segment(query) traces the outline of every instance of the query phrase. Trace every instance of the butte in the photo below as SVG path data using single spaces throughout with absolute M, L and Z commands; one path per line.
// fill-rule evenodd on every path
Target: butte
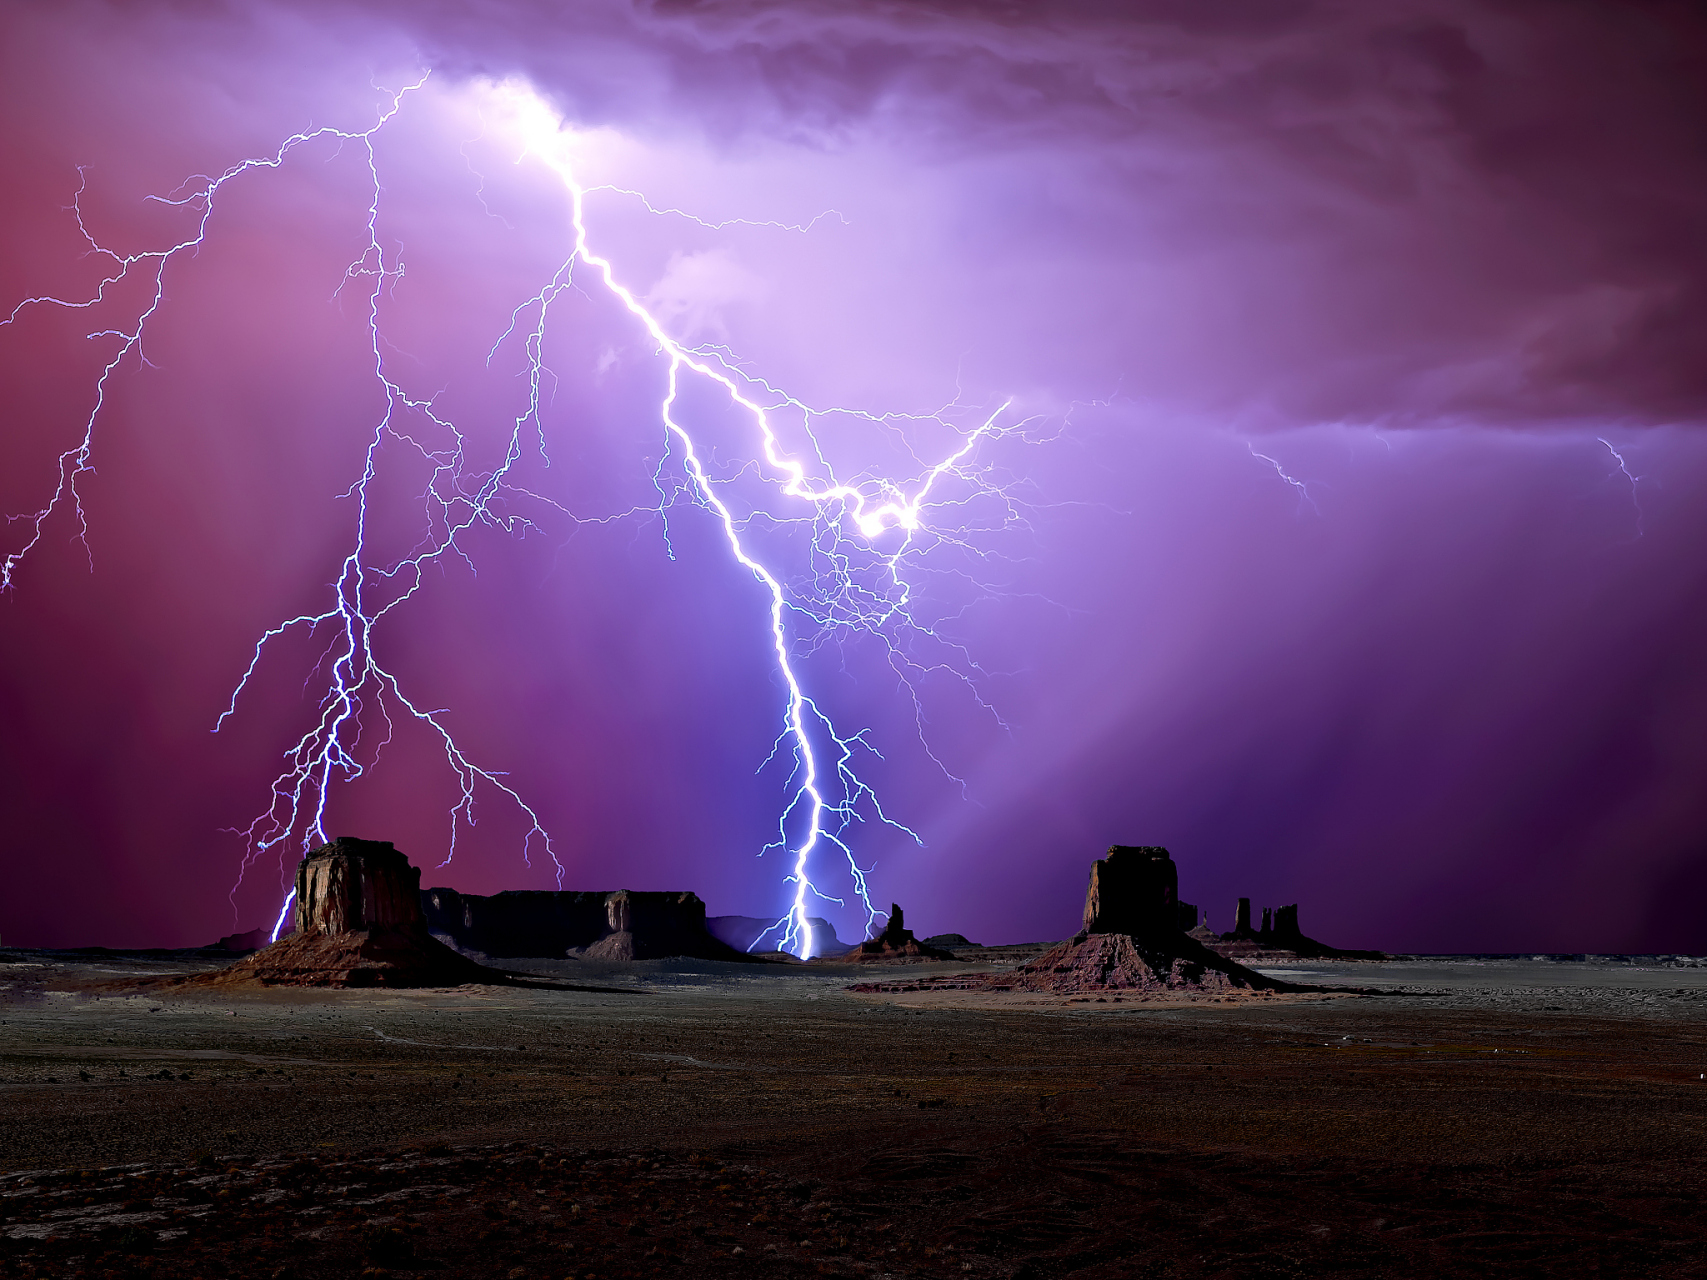
M 432 937 L 423 914 L 419 870 L 390 843 L 343 837 L 308 853 L 297 868 L 293 934 L 221 970 L 189 980 L 197 984 L 277 987 L 368 988 L 442 987 L 473 983 L 508 983 L 512 977 L 474 962 Z
M 848 989 L 857 992 L 946 991 L 1030 993 L 1080 997 L 1114 995 L 1142 998 L 1184 995 L 1296 990 L 1289 984 L 1267 977 L 1213 951 L 1183 929 L 1176 867 L 1166 849 L 1156 846 L 1112 846 L 1105 857 L 1092 863 L 1080 932 L 1025 964 L 1004 972 L 936 976 L 905 983 L 862 983 Z

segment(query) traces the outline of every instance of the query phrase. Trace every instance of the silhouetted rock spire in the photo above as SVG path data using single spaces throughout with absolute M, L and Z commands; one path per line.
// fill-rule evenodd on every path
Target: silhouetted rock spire
M 1380 951 L 1337 949 L 1302 934 L 1298 921 L 1298 904 L 1262 909 L 1261 928 L 1251 928 L 1250 898 L 1239 898 L 1234 928 L 1229 932 L 1206 938 L 1205 942 L 1223 955 L 1239 958 L 1251 958 L 1269 955 L 1273 958 L 1310 958 L 1380 960 L 1388 958 Z
M 927 960 L 954 960 L 952 953 L 918 942 L 912 931 L 905 928 L 902 907 L 893 903 L 884 930 L 840 959 L 857 963 L 905 962 Z

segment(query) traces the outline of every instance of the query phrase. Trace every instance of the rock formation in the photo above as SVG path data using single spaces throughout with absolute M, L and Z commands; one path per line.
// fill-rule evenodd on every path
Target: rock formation
M 950 932 L 931 936 L 923 940 L 923 945 L 935 947 L 946 950 L 975 948 L 983 951 L 982 945 L 972 942 L 963 935 L 958 933 Z
M 952 953 L 918 941 L 911 930 L 905 929 L 903 912 L 898 904 L 893 904 L 884 930 L 840 958 L 853 963 L 903 963 L 933 960 L 954 960 Z
M 424 924 L 418 897 L 420 873 L 391 843 L 342 837 L 308 854 L 298 866 L 293 919 L 297 932 L 336 935 L 372 931 L 397 931 Z
M 468 960 L 430 936 L 420 907 L 419 871 L 390 843 L 343 837 L 310 852 L 297 867 L 293 934 L 208 977 L 214 983 L 336 987 L 422 987 L 505 980 L 504 976 Z
M 1199 918 L 1194 927 L 1186 930 L 1188 936 L 1201 943 L 1213 947 L 1219 936 L 1209 926 L 1206 908 L 1199 912 Z
M 1275 908 L 1263 908 L 1260 927 L 1252 929 L 1249 898 L 1239 898 L 1234 930 L 1205 939 L 1207 945 L 1223 956 L 1242 960 L 1263 959 L 1285 960 L 1305 958 L 1324 959 L 1383 960 L 1388 957 L 1380 951 L 1338 949 L 1303 935 L 1298 924 L 1298 904 L 1291 904 Z
M 708 931 L 704 903 L 693 892 L 586 891 L 507 891 L 488 896 L 464 894 L 449 888 L 432 888 L 419 895 L 429 930 L 459 950 L 491 957 L 531 957 L 644 960 L 676 956 L 736 961 L 753 959 Z
M 589 959 L 640 960 L 677 956 L 742 961 L 750 958 L 712 936 L 705 927 L 705 906 L 695 893 L 638 893 L 624 890 L 611 893 L 606 897 L 606 929 L 600 938 L 582 950 L 572 949 L 567 953 Z
M 1236 938 L 1255 936 L 1251 926 L 1251 910 L 1249 898 L 1242 897 L 1237 900 L 1235 919 L 1235 925 L 1231 935 Z
M 1237 990 L 1279 989 L 1283 986 L 1219 956 L 1179 934 L 1189 945 L 1156 945 L 1153 936 L 1142 946 L 1133 935 L 1122 933 L 1088 934 L 1061 944 L 1031 962 L 1004 974 L 984 975 L 986 986 L 993 990 L 1032 991 L 1067 995 L 1110 991 L 1155 994 L 1177 991 L 1219 992 Z
M 261 949 L 269 944 L 269 931 L 263 927 L 251 930 L 221 937 L 211 949 L 217 949 L 235 953 L 245 954 Z
M 1363 960 L 1384 960 L 1389 958 L 1385 953 L 1375 950 L 1341 949 L 1320 942 L 1302 934 L 1298 922 L 1298 904 L 1291 904 L 1274 909 L 1271 938 L 1272 945 L 1284 948 L 1303 958 L 1329 958 Z
M 1112 846 L 1106 857 L 1093 863 L 1085 901 L 1080 934 L 1007 972 L 956 975 L 908 984 L 907 991 L 952 989 L 1029 992 L 1073 996 L 1106 992 L 1145 995 L 1291 989 L 1287 984 L 1268 978 L 1222 956 L 1185 932 L 1184 926 L 1197 917 L 1196 907 L 1177 902 L 1177 870 L 1165 848 L 1148 846 Z M 891 984 L 856 985 L 853 990 L 902 990 Z
M 1069 993 L 1107 988 L 1139 991 L 1253 989 L 1274 989 L 1284 986 L 1216 953 L 1184 930 L 1198 915 L 1195 906 L 1178 902 L 1177 869 L 1166 848 L 1155 846 L 1111 846 L 1105 858 L 1092 863 L 1080 934 L 1008 974 L 998 975 L 1007 989 Z
M 1081 935 L 1122 933 L 1142 936 L 1177 928 L 1178 914 L 1177 869 L 1165 848 L 1154 846 L 1112 846 L 1106 858 L 1093 863 L 1083 911 Z

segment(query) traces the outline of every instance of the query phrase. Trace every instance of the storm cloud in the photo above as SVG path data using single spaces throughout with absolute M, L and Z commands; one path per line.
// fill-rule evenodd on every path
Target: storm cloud
M 1015 495 L 1020 522 L 922 568 L 921 600 L 971 675 L 900 684 L 882 652 L 849 635 L 812 653 L 814 692 L 885 755 L 869 776 L 923 846 L 876 826 L 853 837 L 880 902 L 902 901 L 914 926 L 997 941 L 1070 932 L 1088 860 L 1111 841 L 1170 845 L 1188 897 L 1227 917 L 1233 895 L 1304 904 L 1304 928 L 1336 943 L 1418 949 L 1707 950 L 1707 798 L 1707 503 L 1707 23 L 1686 4 L 1182 4 L 12 4 L 2 18 L 8 190 L 0 298 L 77 293 L 97 277 L 65 207 L 82 182 L 89 223 L 130 250 L 158 243 L 177 224 L 145 199 L 321 123 L 366 127 L 384 88 L 432 73 L 388 145 L 385 234 L 404 248 L 390 335 L 416 389 L 479 421 L 514 411 L 514 372 L 482 363 L 510 313 L 562 256 L 561 220 L 463 110 L 460 87 L 510 78 L 528 84 L 658 208 L 811 227 L 707 229 L 604 195 L 595 229 L 686 337 L 725 344 L 749 367 L 807 401 L 910 414 L 1013 401 L 1040 426 L 985 458 Z M 209 734 L 262 630 L 322 600 L 348 535 L 347 490 L 375 410 L 359 315 L 333 297 L 362 229 L 361 169 L 329 148 L 235 187 L 201 252 L 171 271 L 156 339 L 114 376 L 86 495 L 87 549 L 57 520 L 0 606 L 5 939 L 39 943 L 203 941 L 276 910 L 276 869 L 230 893 L 248 825 L 300 724 L 312 646 L 290 653 L 227 729 Z M 659 523 L 540 521 L 525 538 L 493 532 L 387 633 L 397 664 L 476 752 L 537 805 L 578 888 L 696 888 L 717 913 L 781 910 L 775 778 L 762 772 L 778 714 L 759 601 L 691 509 Z M 643 501 L 660 446 L 645 346 L 590 301 L 552 352 L 550 497 L 582 513 Z M 0 492 L 7 513 L 37 509 L 87 412 L 103 352 L 84 316 L 30 312 L 0 332 L 10 405 Z M 429 868 L 446 852 L 445 785 L 429 748 L 402 738 L 335 802 L 340 831 L 393 840 Z M 553 882 L 497 806 L 432 882 L 479 892 Z

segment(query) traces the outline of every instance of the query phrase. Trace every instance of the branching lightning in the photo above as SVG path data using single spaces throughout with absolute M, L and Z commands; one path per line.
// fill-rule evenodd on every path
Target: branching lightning
M 1305 503 L 1319 515 L 1320 510 L 1310 493 L 1307 483 L 1291 475 L 1277 459 L 1257 451 L 1247 441 L 1247 447 L 1252 457 L 1268 464 L 1283 481 L 1297 491 L 1300 497 L 1300 512 Z
M 742 226 L 792 231 L 804 234 L 826 219 L 834 216 L 846 226 L 846 219 L 834 210 L 822 211 L 803 224 L 793 224 L 772 220 L 758 220 L 742 218 L 709 221 L 681 208 L 654 206 L 643 192 L 608 184 L 576 188 L 581 198 L 601 192 L 609 192 L 631 197 L 654 216 L 674 215 L 709 230 L 722 230 L 731 226 Z
M 389 97 L 367 130 L 320 128 L 292 134 L 270 155 L 242 161 L 159 200 L 194 211 L 192 233 L 162 249 L 124 255 L 102 244 L 84 222 L 80 189 L 72 210 L 89 249 L 110 265 L 87 298 L 30 297 L 0 323 L 11 324 L 32 307 L 96 309 L 119 284 L 141 276 L 152 289 L 131 323 L 88 335 L 117 340 L 118 348 L 101 370 L 79 441 L 59 455 L 57 484 L 42 507 L 21 519 L 25 537 L 0 563 L 0 589 L 12 588 L 14 570 L 40 542 L 51 518 L 69 512 L 77 539 L 88 548 L 79 478 L 90 472 L 110 381 L 132 353 L 142 359 L 145 333 L 164 303 L 166 268 L 205 243 L 221 193 L 248 174 L 281 168 L 293 153 L 318 140 L 357 150 L 367 169 L 366 242 L 337 287 L 363 300 L 374 378 L 385 404 L 369 432 L 360 472 L 344 492 L 356 512 L 354 538 L 339 565 L 324 609 L 287 618 L 261 635 L 214 729 L 236 714 L 270 647 L 289 633 L 327 638 L 317 715 L 286 752 L 267 807 L 247 828 L 238 884 L 262 853 L 323 842 L 331 784 L 359 779 L 405 717 L 433 734 L 459 787 L 450 815 L 449 862 L 461 828 L 474 825 L 477 792 L 488 787 L 507 797 L 528 824 L 521 851 L 530 866 L 535 844 L 551 859 L 561 886 L 564 870 L 537 811 L 498 772 L 470 759 L 455 741 L 444 715 L 412 699 L 377 653 L 376 631 L 421 589 L 427 569 L 452 558 L 470 562 L 463 536 L 479 525 L 520 533 L 536 526 L 518 500 L 542 504 L 556 517 L 584 519 L 519 483 L 511 472 L 531 449 L 545 456 L 543 345 L 552 308 L 586 273 L 627 313 L 662 362 L 658 418 L 667 447 L 653 478 L 658 504 L 596 517 L 603 522 L 652 511 L 668 525 L 670 509 L 683 502 L 710 514 L 732 558 L 764 593 L 770 655 L 783 692 L 781 724 L 769 758 L 793 761 L 772 849 L 789 854 L 790 910 L 772 927 L 782 946 L 808 956 L 814 948 L 807 912 L 813 899 L 842 902 L 812 881 L 813 857 L 824 844 L 839 850 L 870 925 L 875 916 L 848 830 L 874 820 L 918 837 L 886 812 L 855 766 L 862 752 L 875 752 L 864 731 L 843 732 L 807 690 L 799 662 L 815 647 L 850 633 L 877 637 L 922 720 L 921 677 L 947 671 L 971 685 L 978 667 L 954 641 L 911 613 L 920 558 L 933 546 L 969 548 L 964 532 L 931 527 L 931 512 L 993 500 L 998 525 L 1024 521 L 1017 503 L 977 458 L 979 446 L 1032 428 L 1005 403 L 962 430 L 940 411 L 915 418 L 811 407 L 744 370 L 724 347 L 686 345 L 623 279 L 617 266 L 594 247 L 585 216 L 588 194 L 607 189 L 638 198 L 651 215 L 680 215 L 710 228 L 724 227 L 618 187 L 582 185 L 566 152 L 560 122 L 531 91 L 506 85 L 494 91 L 519 131 L 522 156 L 546 164 L 565 190 L 569 245 L 553 277 L 518 306 L 487 358 L 518 337 L 525 354 L 529 398 L 508 424 L 502 462 L 482 473 L 471 465 L 464 428 L 404 386 L 388 367 L 381 312 L 405 265 L 380 234 L 383 185 L 377 139 L 426 77 Z M 820 443 L 820 433 L 845 417 L 899 432 L 910 421 L 928 421 L 959 435 L 953 448 L 903 482 L 864 475 L 839 480 Z M 691 380 L 723 395 L 752 432 L 757 454 L 736 473 L 765 480 L 783 510 L 739 512 L 684 412 L 680 395 Z M 428 538 L 400 560 L 378 559 L 368 534 L 382 445 L 401 444 L 427 465 Z M 758 528 L 798 527 L 811 558 L 807 573 L 789 574 L 759 547 Z M 797 423 L 804 449 L 786 447 L 777 414 Z M 911 641 L 922 637 L 949 656 L 921 659 Z M 732 220 L 805 233 L 827 214 L 803 225 Z M 290 910 L 286 896 L 274 937 Z
M 1604 438 L 1597 437 L 1598 442 L 1604 446 L 1617 464 L 1619 470 L 1629 482 L 1631 499 L 1636 516 L 1637 538 L 1643 537 L 1645 515 L 1639 499 L 1638 486 L 1641 477 L 1631 472 L 1622 453 Z

